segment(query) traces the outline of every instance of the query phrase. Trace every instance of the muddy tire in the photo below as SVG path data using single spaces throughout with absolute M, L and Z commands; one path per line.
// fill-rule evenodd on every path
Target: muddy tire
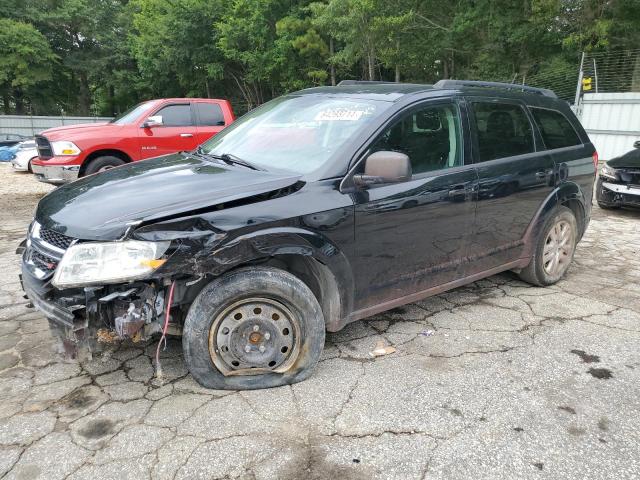
M 529 265 L 519 272 L 519 277 L 526 282 L 539 286 L 553 285 L 563 277 L 572 261 L 578 236 L 577 222 L 573 213 L 569 208 L 561 206 L 556 209 L 555 213 L 548 218 L 538 237 L 533 256 Z
M 214 280 L 204 287 L 191 306 L 185 320 L 182 342 L 186 365 L 197 382 L 207 388 L 244 390 L 275 387 L 294 383 L 304 380 L 312 373 L 324 349 L 325 323 L 319 303 L 310 289 L 299 279 L 286 271 L 269 267 L 241 268 Z
M 126 162 L 118 157 L 110 156 L 101 156 L 91 160 L 88 164 L 84 172 L 84 176 L 96 173 L 125 164 Z

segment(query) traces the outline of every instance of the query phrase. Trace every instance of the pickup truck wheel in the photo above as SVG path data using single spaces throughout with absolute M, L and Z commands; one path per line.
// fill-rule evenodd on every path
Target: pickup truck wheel
M 573 213 L 568 207 L 560 206 L 556 211 L 546 222 L 538 238 L 530 264 L 519 273 L 520 278 L 529 283 L 540 286 L 552 285 L 563 277 L 572 261 L 578 236 L 577 223 Z
M 88 175 L 101 172 L 127 163 L 121 159 L 117 157 L 111 156 L 102 156 L 91 160 L 88 164 L 84 172 L 84 175 Z
M 191 306 L 187 315 L 183 331 L 183 350 L 187 367 L 197 382 L 208 388 L 241 390 L 267 388 L 295 383 L 303 380 L 311 374 L 321 355 L 324 346 L 325 332 L 325 322 L 319 303 L 309 288 L 295 276 L 283 270 L 267 267 L 238 269 L 214 280 L 204 287 Z

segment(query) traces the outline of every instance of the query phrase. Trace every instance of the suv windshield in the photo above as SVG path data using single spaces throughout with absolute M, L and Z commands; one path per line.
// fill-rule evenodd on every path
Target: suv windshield
M 153 101 L 147 101 L 139 104 L 131 108 L 113 119 L 110 123 L 118 124 L 120 125 L 129 124 L 136 120 L 142 113 L 149 110 L 153 107 L 154 103 Z
M 218 155 L 229 154 L 266 169 L 286 170 L 304 174 L 312 171 L 323 165 L 345 142 L 386 109 L 391 103 L 382 101 L 348 98 L 310 96 L 294 96 L 278 98 L 250 112 L 207 142 L 202 145 L 202 151 L 207 154 Z

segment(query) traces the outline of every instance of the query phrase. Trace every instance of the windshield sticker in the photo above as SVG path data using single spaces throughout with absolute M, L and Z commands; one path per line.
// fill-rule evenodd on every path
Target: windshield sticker
M 358 121 L 365 113 L 364 111 L 345 108 L 335 108 L 333 109 L 329 109 L 319 112 L 315 117 L 314 121 Z

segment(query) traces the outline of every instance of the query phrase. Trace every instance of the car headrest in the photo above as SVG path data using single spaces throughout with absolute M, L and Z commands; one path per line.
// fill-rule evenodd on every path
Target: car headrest
M 502 111 L 494 111 L 489 116 L 487 122 L 487 127 L 486 129 L 487 133 L 498 134 L 502 136 L 509 137 L 515 136 L 515 128 L 512 117 L 508 112 Z
M 435 131 L 440 130 L 442 126 L 440 117 L 438 113 L 433 111 L 429 111 L 425 112 L 418 112 L 416 115 L 416 125 L 419 129 L 424 130 Z

